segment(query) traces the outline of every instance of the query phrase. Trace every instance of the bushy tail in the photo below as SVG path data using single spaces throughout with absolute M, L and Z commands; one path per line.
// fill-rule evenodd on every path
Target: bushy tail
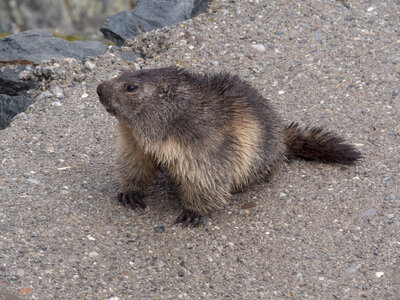
M 312 127 L 308 126 L 302 130 L 297 123 L 292 123 L 285 128 L 286 143 L 288 150 L 288 158 L 300 158 L 319 161 L 327 163 L 338 163 L 348 165 L 354 164 L 359 159 L 362 157 L 360 152 L 352 145 L 345 143 L 344 139 L 333 133 L 318 127 Z

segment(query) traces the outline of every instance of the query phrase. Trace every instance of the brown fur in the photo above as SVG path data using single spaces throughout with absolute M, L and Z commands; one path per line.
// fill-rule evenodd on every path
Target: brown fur
M 200 224 L 203 216 L 223 207 L 228 203 L 232 192 L 243 189 L 250 184 L 266 177 L 283 162 L 292 157 L 297 157 L 335 163 L 350 164 L 360 158 L 360 153 L 333 133 L 317 128 L 300 129 L 295 123 L 285 127 L 272 107 L 255 89 L 238 77 L 223 73 L 212 75 L 197 75 L 184 70 L 171 67 L 167 68 L 129 72 L 99 85 L 97 92 L 101 102 L 109 112 L 118 119 L 117 131 L 118 135 L 117 160 L 116 167 L 123 194 L 119 198 L 125 203 L 129 203 L 133 206 L 144 204 L 140 197 L 157 172 L 159 163 L 166 167 L 177 184 L 184 213 L 176 220 L 186 225 L 191 224 L 195 226 Z

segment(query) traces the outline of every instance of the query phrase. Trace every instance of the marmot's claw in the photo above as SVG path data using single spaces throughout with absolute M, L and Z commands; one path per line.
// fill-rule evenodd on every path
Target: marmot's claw
M 181 223 L 183 227 L 187 227 L 189 226 L 193 227 L 197 227 L 203 224 L 204 218 L 203 220 L 203 216 L 199 215 L 199 214 L 192 211 L 187 210 L 183 210 L 181 214 L 179 215 L 175 221 L 175 224 L 177 224 Z
M 118 200 L 124 205 L 126 206 L 128 204 L 133 208 L 131 209 L 136 209 L 140 206 L 143 210 L 144 209 L 147 207 L 144 201 L 143 200 L 143 194 L 139 192 L 131 192 L 129 193 L 119 193 L 117 196 Z

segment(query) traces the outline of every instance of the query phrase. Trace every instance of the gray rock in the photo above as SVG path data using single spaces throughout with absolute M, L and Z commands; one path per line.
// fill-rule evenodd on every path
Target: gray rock
M 23 96 L 11 96 L 3 94 L 0 94 L 0 129 L 6 128 L 9 124 L 12 118 L 19 113 L 26 110 L 28 106 L 34 102 L 34 100 L 30 98 Z
M 117 51 L 118 55 L 119 54 L 123 60 L 128 61 L 134 61 L 132 62 L 136 61 L 136 59 L 140 57 L 140 56 L 134 53 L 130 53 L 121 51 Z
M 0 22 L 0 33 L 14 33 L 14 31 L 12 25 L 8 23 L 4 22 Z
M 137 0 L 134 10 L 126 11 L 122 11 L 106 19 L 105 23 L 101 26 L 100 30 L 105 38 L 112 41 L 119 46 L 123 45 L 124 41 L 140 33 L 175 24 L 191 18 L 202 12 L 204 12 L 209 1 L 210 0 Z
M 37 83 L 32 81 L 26 80 L 28 81 L 23 81 L 19 79 L 19 73 L 26 68 L 23 66 L 18 66 L 13 69 L 9 68 L 5 68 L 2 72 L 0 69 L 0 94 L 6 94 L 11 96 L 20 95 L 25 95 L 27 90 L 35 88 L 37 85 Z
M 44 60 L 48 60 L 52 58 L 60 58 L 69 57 L 77 59 L 79 61 L 88 56 L 96 56 L 105 52 L 108 46 L 98 41 L 70 42 L 53 36 L 51 32 L 40 29 L 23 31 L 22 33 L 11 35 L 0 40 L 0 60 L 27 60 L 35 63 L 39 63 Z

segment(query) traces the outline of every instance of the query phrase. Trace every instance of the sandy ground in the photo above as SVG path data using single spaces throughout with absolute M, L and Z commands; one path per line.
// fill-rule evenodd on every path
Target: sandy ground
M 165 34 L 168 48 L 135 65 L 121 61 L 117 56 L 107 55 L 94 59 L 95 68 L 86 70 L 82 83 L 59 78 L 52 86 L 57 92 L 43 96 L 23 114 L 19 115 L 8 128 L 0 132 L 0 291 L 5 299 L 14 299 L 13 295 L 28 299 L 367 299 L 400 299 L 400 207 L 399 203 L 400 141 L 400 32 L 399 1 L 350 1 L 348 8 L 343 1 L 326 0 L 316 1 L 214 1 L 208 14 L 169 29 Z M 296 161 L 282 167 L 273 179 L 236 195 L 229 206 L 206 219 L 205 226 L 193 229 L 172 225 L 180 206 L 166 181 L 160 176 L 145 196 L 149 209 L 136 211 L 120 205 L 116 199 L 118 188 L 113 172 L 114 121 L 101 106 L 95 92 L 96 86 L 103 80 L 130 68 L 180 65 L 199 72 L 227 70 L 248 80 L 272 102 L 286 121 L 326 126 L 357 145 L 366 157 L 358 165 L 351 167 Z M 148 34 L 154 39 L 160 33 Z

